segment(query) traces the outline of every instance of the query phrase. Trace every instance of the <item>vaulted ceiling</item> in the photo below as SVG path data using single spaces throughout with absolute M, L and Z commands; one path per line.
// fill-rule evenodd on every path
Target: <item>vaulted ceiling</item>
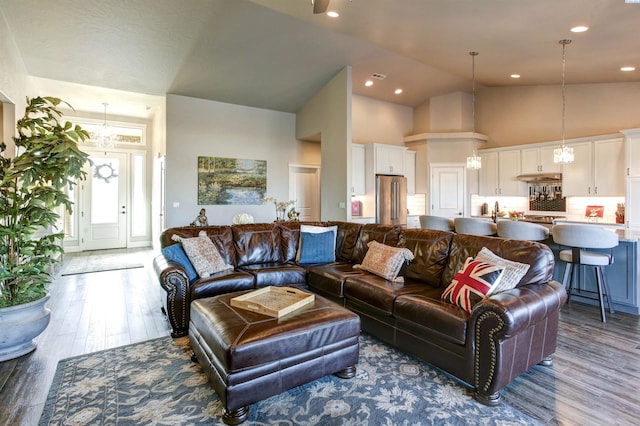
M 0 7 L 30 76 L 89 86 L 82 95 L 85 109 L 101 110 L 100 88 L 159 96 L 169 93 L 294 113 L 347 64 L 353 67 L 353 93 L 414 107 L 433 96 L 471 88 L 471 51 L 476 51 L 476 82 L 485 86 L 560 84 L 562 77 L 562 47 L 557 40 L 568 38 L 574 41 L 566 47 L 567 84 L 640 81 L 640 4 L 626 4 L 624 0 L 394 0 L 330 0 L 330 9 L 340 12 L 338 19 L 313 13 L 310 0 L 0 0 Z M 387 77 L 366 88 L 363 83 L 375 72 Z M 591 27 L 587 32 L 575 34 L 568 30 L 577 24 Z M 620 72 L 620 66 L 638 66 L 635 72 Z M 510 78 L 511 73 L 522 74 L 520 79 Z M 404 90 L 400 95 L 393 94 L 396 87 Z

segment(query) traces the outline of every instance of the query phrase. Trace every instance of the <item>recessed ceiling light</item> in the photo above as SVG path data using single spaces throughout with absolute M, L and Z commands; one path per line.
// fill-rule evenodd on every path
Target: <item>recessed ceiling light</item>
M 514 73 L 515 74 L 511 74 L 510 77 L 516 79 L 520 78 L 521 76 L 520 74 Z
M 334 18 L 339 17 L 339 13 L 335 11 L 330 11 L 326 13 L 327 15 L 328 16 Z
M 401 89 L 396 89 L 394 93 L 398 95 L 402 93 L 404 91 Z
M 372 80 L 368 80 L 365 82 L 365 86 L 368 87 L 372 86 L 374 84 Z
M 620 70 L 623 71 L 628 72 L 637 70 L 636 69 L 636 68 L 632 66 L 624 66 L 626 67 L 621 67 Z
M 570 29 L 571 32 L 578 33 L 584 32 L 588 30 L 590 28 L 586 26 L 575 26 Z

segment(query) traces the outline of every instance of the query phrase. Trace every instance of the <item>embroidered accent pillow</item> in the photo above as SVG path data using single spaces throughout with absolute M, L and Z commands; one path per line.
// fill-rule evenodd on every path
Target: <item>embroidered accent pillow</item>
M 414 259 L 413 253 L 409 249 L 393 247 L 373 241 L 371 241 L 367 244 L 368 250 L 361 264 L 354 265 L 354 268 L 364 270 L 370 272 L 388 280 L 400 282 L 403 281 L 403 277 L 398 277 L 398 274 L 403 264 Z
M 335 261 L 335 238 L 333 232 L 314 233 L 302 232 L 300 234 L 300 255 L 298 263 L 302 264 L 325 263 L 330 263 Z
M 174 234 L 171 239 L 180 242 L 190 261 L 200 277 L 205 278 L 215 273 L 224 271 L 234 269 L 233 265 L 226 264 L 220 255 L 215 246 L 207 236 L 205 231 L 200 231 L 199 236 L 190 238 L 184 238 Z
M 475 305 L 483 299 L 500 281 L 505 267 L 479 261 L 469 257 L 466 260 L 461 270 L 456 273 L 451 283 L 441 295 L 441 299 L 446 302 L 457 305 L 462 309 L 470 313 Z
M 172 244 L 172 245 L 165 247 L 161 249 L 162 254 L 169 260 L 177 263 L 184 269 L 187 274 L 189 281 L 192 281 L 198 277 L 197 273 L 187 256 L 181 244 Z
M 489 250 L 489 249 L 484 246 L 476 256 L 475 259 L 480 261 L 497 265 L 505 268 L 501 281 L 486 295 L 488 296 L 500 292 L 515 288 L 520 281 L 526 274 L 530 266 L 530 265 L 517 262 L 502 258 Z

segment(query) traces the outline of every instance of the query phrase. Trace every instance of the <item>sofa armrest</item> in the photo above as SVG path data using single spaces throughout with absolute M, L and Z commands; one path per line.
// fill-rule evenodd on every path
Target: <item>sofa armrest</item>
M 537 363 L 549 360 L 556 349 L 559 313 L 568 298 L 564 287 L 555 280 L 547 283 L 528 284 L 489 297 L 474 307 L 469 323 L 467 339 L 468 359 L 474 361 L 467 367 L 471 369 L 468 373 L 474 387 L 477 399 L 485 404 L 496 405 L 500 399 L 499 390 Z
M 190 305 L 189 279 L 187 273 L 178 263 L 168 260 L 164 255 L 160 254 L 154 258 L 153 263 L 154 270 L 158 277 L 161 286 L 167 293 L 166 299 L 163 304 L 163 308 L 172 328 L 172 337 L 179 337 L 188 334 L 188 317 Z
M 551 280 L 547 283 L 523 285 L 491 296 L 484 300 L 474 309 L 471 319 L 471 325 L 475 323 L 482 312 L 491 311 L 499 315 L 504 323 L 500 333 L 501 338 L 514 335 L 538 322 L 553 312 L 557 312 L 566 303 L 567 295 L 563 286 L 559 282 Z

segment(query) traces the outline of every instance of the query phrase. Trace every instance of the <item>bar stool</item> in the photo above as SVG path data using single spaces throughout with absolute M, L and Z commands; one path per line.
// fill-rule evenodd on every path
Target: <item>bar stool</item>
M 569 297 L 573 286 L 573 265 L 593 266 L 595 270 L 595 275 L 602 322 L 606 322 L 606 317 L 604 303 L 604 295 L 606 298 L 610 313 L 614 313 L 611 301 L 609 286 L 602 268 L 614 262 L 612 249 L 619 244 L 618 234 L 592 225 L 553 225 L 551 232 L 553 240 L 557 244 L 572 248 L 568 250 L 561 250 L 559 254 L 560 260 L 568 262 L 564 273 L 563 282 Z M 609 249 L 611 253 L 594 252 L 589 249 Z
M 446 217 L 424 215 L 419 216 L 420 223 L 421 229 L 427 229 L 449 231 L 454 231 L 454 220 Z
M 545 226 L 533 223 L 509 220 L 500 220 L 497 224 L 497 234 L 499 237 L 519 240 L 542 241 L 549 237 L 549 229 Z
M 496 224 L 487 220 L 474 218 L 455 218 L 454 220 L 455 232 L 460 233 L 477 235 L 492 236 L 496 234 L 497 228 Z

